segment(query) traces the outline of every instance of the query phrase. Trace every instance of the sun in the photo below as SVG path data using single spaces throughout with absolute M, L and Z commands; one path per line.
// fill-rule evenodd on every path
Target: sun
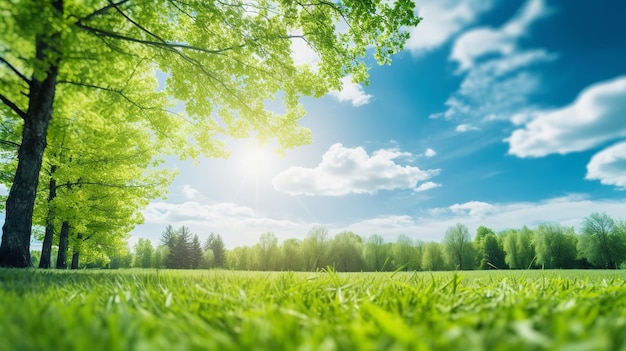
M 269 144 L 260 144 L 257 142 L 251 142 L 243 148 L 240 160 L 241 167 L 248 176 L 254 176 L 267 175 L 275 170 L 278 155 Z

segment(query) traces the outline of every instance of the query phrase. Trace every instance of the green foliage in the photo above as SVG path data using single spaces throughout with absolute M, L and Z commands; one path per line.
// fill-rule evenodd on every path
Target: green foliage
M 361 237 L 350 231 L 345 231 L 335 235 L 335 236 L 330 243 L 329 258 L 332 265 L 337 272 L 356 272 L 366 270 L 366 264 L 365 259 L 363 256 L 363 241 Z
M 252 3 L 197 1 L 38 1 L 16 0 L 0 2 L 0 82 L 0 137 L 14 147 L 13 140 L 23 141 L 19 159 L 3 157 L 8 163 L 0 172 L 0 181 L 12 182 L 11 173 L 20 184 L 12 188 L 8 197 L 1 261 L 2 266 L 29 267 L 27 244 L 30 240 L 36 189 L 41 168 L 47 137 L 54 141 L 55 150 L 46 152 L 49 177 L 67 177 L 72 185 L 99 184 L 110 180 L 108 176 L 125 174 L 118 186 L 143 179 L 127 169 L 144 159 L 154 167 L 164 152 L 182 157 L 226 157 L 223 136 L 248 137 L 251 131 L 262 141 L 276 138 L 281 148 L 290 148 L 311 142 L 311 132 L 297 123 L 306 114 L 299 100 L 304 96 L 318 97 L 341 87 L 341 78 L 350 75 L 355 82 L 368 82 L 366 58 L 369 48 L 378 64 L 390 64 L 392 55 L 401 51 L 409 35 L 407 28 L 419 24 L 412 1 L 381 2 L 357 1 L 303 3 L 298 1 L 261 0 Z M 102 212 L 92 202 L 101 197 L 101 192 L 81 190 L 62 195 L 58 201 L 45 197 L 39 202 L 37 219 L 51 229 L 54 221 L 69 222 L 74 229 L 73 238 L 92 236 L 93 250 L 102 244 L 88 231 L 105 226 Z M 117 240 L 128 228 L 141 221 L 137 208 L 156 195 L 164 195 L 158 186 L 142 196 L 134 194 L 113 218 Z M 128 165 L 115 160 L 100 180 L 92 162 L 105 155 L 115 157 L 118 148 L 108 148 L 106 137 L 96 138 L 103 131 L 115 141 L 132 141 L 127 149 L 136 152 Z M 320 61 L 315 67 L 294 62 L 292 55 L 292 41 L 301 41 L 318 55 Z M 278 113 L 266 103 L 282 96 Z M 164 87 L 157 86 L 157 71 L 166 76 Z M 151 146 L 152 154 L 142 155 L 142 141 Z M 76 253 L 85 250 L 79 240 L 72 246 Z M 105 198 L 124 198 L 124 194 L 106 193 Z M 71 138 L 68 150 L 60 136 Z M 17 134 L 22 125 L 27 127 L 21 139 Z M 90 169 L 74 166 L 91 162 Z M 156 174 L 165 182 L 170 174 Z M 74 160 L 78 155 L 86 155 L 88 159 Z M 117 207 L 107 204 L 108 210 L 115 211 Z
M 328 258 L 328 246 L 329 238 L 328 229 L 322 226 L 315 226 L 309 231 L 303 243 L 303 253 L 305 270 L 312 271 L 324 268 L 330 265 Z
M 474 269 L 474 256 L 471 238 L 468 228 L 464 224 L 458 223 L 450 228 L 449 227 L 444 236 L 443 243 L 449 266 L 454 269 L 465 270 Z
M 622 222 L 617 223 L 605 213 L 593 213 L 584 219 L 582 227 L 582 231 L 578 245 L 578 249 L 582 257 L 586 258 L 590 263 L 597 267 L 602 268 L 617 269 L 626 259 L 626 224 Z
M 576 248 L 577 242 L 577 238 L 574 232 L 573 228 L 569 228 L 556 224 L 541 224 L 535 232 L 535 244 L 537 256 L 537 263 L 546 269 L 563 268 L 574 268 L 577 264 L 576 260 L 577 254 Z
M 444 255 L 443 247 L 440 243 L 434 242 L 425 243 L 421 266 L 423 270 L 432 271 L 439 271 L 446 270 L 447 267 Z
M 0 270 L 0 304 L 4 310 L 0 316 L 2 347 L 8 350 L 186 350 L 548 350 L 621 350 L 626 343 L 624 311 L 626 305 L 625 272 L 558 271 L 466 272 L 461 275 L 450 273 L 300 273 L 253 273 L 220 271 L 200 272 L 178 271 L 84 271 L 72 272 Z
M 204 246 L 204 250 L 210 250 L 212 255 L 213 262 L 209 263 L 209 267 L 214 267 L 221 268 L 225 267 L 226 256 L 225 253 L 225 246 L 221 237 L 218 233 L 218 235 L 211 233 L 207 239 Z
M 535 250 L 534 235 L 533 231 L 525 226 L 520 230 L 515 230 L 513 229 L 508 231 L 504 234 L 503 245 L 505 253 L 505 261 L 511 269 L 531 269 L 536 260 Z
M 415 243 L 411 238 L 403 234 L 398 236 L 398 237 L 392 248 L 392 254 L 395 264 L 399 269 L 407 271 L 421 270 L 422 252 L 422 243 Z
M 186 269 L 199 268 L 203 259 L 203 251 L 198 237 L 190 232 L 189 228 L 183 226 L 176 230 L 169 224 L 161 235 L 161 246 L 168 249 L 162 251 L 165 256 L 163 261 L 166 268 L 179 269 Z
M 482 247 L 483 257 L 480 264 L 479 269 L 502 269 L 507 268 L 505 262 L 505 254 L 504 250 L 495 234 L 491 233 L 484 236 L 482 241 L 483 243 Z
M 378 272 L 394 270 L 391 258 L 390 246 L 385 243 L 381 235 L 374 234 L 368 238 L 367 242 L 365 245 L 364 257 L 368 270 L 371 271 Z
M 154 249 L 150 240 L 148 239 L 140 238 L 134 248 L 135 256 L 135 260 L 134 267 L 147 268 L 152 267 L 152 263 L 153 259 Z

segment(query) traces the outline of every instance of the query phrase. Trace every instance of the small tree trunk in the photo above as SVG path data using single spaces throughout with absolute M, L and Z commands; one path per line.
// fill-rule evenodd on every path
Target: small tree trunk
M 72 261 L 71 265 L 71 269 L 74 270 L 78 269 L 80 250 L 82 244 L 83 238 L 82 233 L 78 233 L 76 243 L 73 249 Z
M 50 268 L 51 256 L 52 243 L 54 234 L 54 227 L 53 220 L 54 216 L 53 211 L 49 205 L 46 221 L 45 235 L 43 240 L 41 258 L 39 264 L 39 268 Z M 56 196 L 56 180 L 51 176 L 49 184 L 49 188 L 48 205 Z M 52 176 L 56 170 L 57 166 L 53 165 L 50 170 Z
M 69 221 L 63 221 L 60 233 L 58 253 L 56 267 L 58 269 L 67 269 L 67 255 L 68 249 L 69 227 Z
M 80 252 L 76 250 L 74 251 L 73 251 L 71 267 L 72 270 L 74 270 L 78 269 L 79 259 Z

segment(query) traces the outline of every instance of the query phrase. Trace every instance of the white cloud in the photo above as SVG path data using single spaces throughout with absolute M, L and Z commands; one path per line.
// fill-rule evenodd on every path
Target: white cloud
M 462 133 L 472 131 L 478 131 L 481 129 L 469 123 L 463 123 L 465 124 L 461 124 L 456 127 L 456 131 Z
M 614 185 L 622 189 L 626 189 L 626 142 L 622 142 L 605 149 L 594 155 L 587 166 L 587 170 L 586 179 L 595 180 L 600 180 L 601 183 L 607 185 Z
M 528 0 L 516 14 L 500 28 L 481 28 L 470 30 L 462 34 L 455 42 L 449 59 L 459 63 L 458 73 L 465 75 L 461 86 L 446 102 L 446 111 L 432 114 L 431 118 L 442 118 L 460 121 L 456 128 L 457 133 L 483 129 L 481 125 L 499 120 L 509 120 L 513 114 L 527 111 L 532 108 L 527 97 L 542 87 L 539 75 L 528 71 L 531 66 L 556 60 L 557 55 L 542 49 L 519 50 L 517 41 L 528 33 L 532 23 L 552 12 L 541 0 Z
M 436 183 L 429 181 L 423 183 L 413 190 L 416 192 L 421 192 L 426 191 L 431 189 L 436 188 L 441 186 L 441 184 Z
M 186 199 L 193 199 L 198 197 L 200 194 L 200 192 L 196 189 L 191 186 L 192 185 L 186 184 L 182 186 L 182 192 Z
M 352 82 L 352 76 L 347 76 L 341 79 L 342 83 L 342 89 L 339 91 L 333 91 L 328 93 L 336 99 L 341 102 L 349 102 L 356 107 L 364 105 L 369 104 L 373 98 L 373 95 L 367 94 L 363 89 L 362 85 Z
M 424 156 L 428 158 L 433 157 L 437 154 L 436 151 L 431 148 L 426 148 L 428 149 L 424 152 Z
M 381 149 L 373 152 L 371 156 L 361 147 L 347 148 L 338 143 L 331 146 L 323 156 L 321 162 L 314 168 L 292 167 L 278 174 L 273 180 L 274 188 L 278 191 L 294 195 L 303 194 L 308 195 L 341 196 L 349 194 L 373 194 L 380 190 L 409 189 L 415 189 L 418 182 L 426 180 L 438 174 L 439 170 L 422 170 L 417 167 L 397 164 L 395 161 L 401 158 L 412 158 L 412 153 L 402 152 L 397 149 Z
M 473 201 L 460 204 L 455 204 L 449 207 L 452 212 L 456 214 L 468 214 L 472 217 L 481 217 L 488 213 L 493 207 L 493 206 L 487 203 L 478 201 Z
M 507 140 L 510 144 L 509 153 L 521 157 L 540 157 L 555 153 L 562 154 L 586 150 L 600 145 L 608 141 L 626 136 L 626 75 L 611 80 L 593 85 L 583 90 L 572 104 L 556 110 L 535 112 L 530 116 L 525 117 L 515 116 L 514 122 L 521 124 L 526 123 L 523 128 L 515 130 Z
M 467 70 L 473 67 L 478 59 L 489 54 L 498 54 L 502 56 L 510 55 L 516 51 L 517 44 L 517 40 L 528 32 L 529 28 L 536 20 L 546 16 L 551 12 L 543 0 L 528 0 L 523 7 L 518 13 L 499 29 L 487 28 L 480 28 L 469 31 L 463 34 L 456 40 L 451 54 L 451 58 L 459 63 L 459 71 Z
M 416 55 L 442 46 L 463 29 L 475 22 L 478 16 L 482 13 L 491 9 L 493 5 L 494 1 L 484 0 L 423 0 L 416 3 L 416 13 L 423 18 L 422 22 L 416 27 L 410 30 L 411 37 L 406 44 L 406 48 Z

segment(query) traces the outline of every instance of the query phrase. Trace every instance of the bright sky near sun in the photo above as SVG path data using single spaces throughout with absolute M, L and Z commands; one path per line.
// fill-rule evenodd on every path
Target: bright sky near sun
M 549 222 L 578 227 L 582 219 L 594 211 L 605 211 L 616 218 L 626 218 L 626 137 L 626 2 L 611 0 L 417 0 L 417 13 L 425 19 L 413 32 L 405 51 L 394 58 L 392 66 L 370 66 L 371 85 L 358 86 L 347 81 L 343 90 L 318 99 L 304 99 L 308 114 L 300 123 L 313 129 L 314 143 L 287 151 L 284 157 L 272 153 L 272 147 L 257 148 L 255 141 L 243 140 L 231 143 L 233 153 L 230 159 L 202 159 L 200 163 L 172 161 L 168 165 L 180 169 L 167 200 L 153 201 L 144 212 L 146 223 L 132 231 L 131 246 L 142 236 L 156 244 L 166 225 L 187 226 L 204 239 L 211 232 L 221 235 L 227 247 L 255 244 L 262 233 L 273 231 L 279 239 L 304 238 L 313 225 L 325 225 L 332 234 L 349 229 L 365 238 L 376 233 L 393 242 L 400 233 L 425 241 L 440 241 L 447 228 L 460 221 L 473 231 L 481 224 L 498 231 Z M 299 60 L 311 60 L 308 52 L 294 45 Z

